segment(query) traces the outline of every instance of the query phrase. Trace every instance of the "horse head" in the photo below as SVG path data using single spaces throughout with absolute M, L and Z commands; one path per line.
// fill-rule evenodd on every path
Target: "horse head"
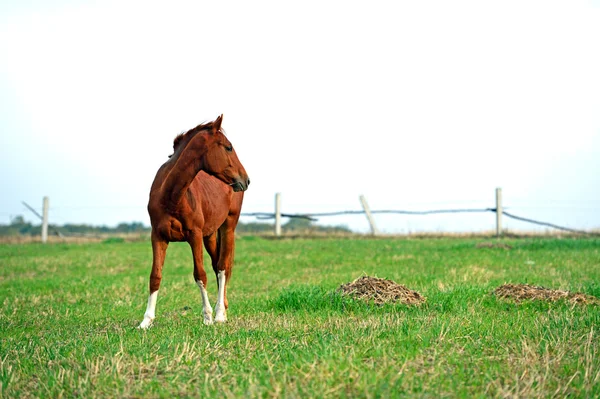
M 245 191 L 250 184 L 250 180 L 231 143 L 223 133 L 221 126 L 224 115 L 220 115 L 215 121 L 207 125 L 207 133 L 205 137 L 206 150 L 201 161 L 203 170 L 207 173 L 217 178 L 232 187 L 234 191 Z

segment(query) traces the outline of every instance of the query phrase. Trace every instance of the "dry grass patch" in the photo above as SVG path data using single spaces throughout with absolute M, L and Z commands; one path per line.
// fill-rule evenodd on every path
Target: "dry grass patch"
M 398 302 L 409 305 L 418 305 L 425 302 L 426 298 L 416 291 L 411 290 L 404 286 L 398 284 L 393 281 L 381 278 L 365 276 L 361 276 L 352 282 L 341 285 L 337 290 L 343 294 L 359 300 L 372 301 L 376 304 L 381 305 L 385 303 Z
M 569 291 L 551 289 L 543 287 L 526 284 L 505 284 L 493 290 L 493 294 L 499 298 L 506 299 L 512 299 L 518 302 L 519 301 L 531 299 L 532 300 L 540 300 L 553 302 L 558 300 L 565 299 L 572 303 L 591 304 L 600 304 L 600 300 L 593 296 L 580 293 L 573 293 Z

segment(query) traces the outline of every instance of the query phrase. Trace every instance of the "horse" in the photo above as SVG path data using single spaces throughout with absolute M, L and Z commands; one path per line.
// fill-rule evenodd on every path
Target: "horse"
M 151 222 L 152 266 L 149 282 L 149 296 L 144 317 L 138 328 L 147 330 L 154 321 L 157 300 L 167 248 L 170 242 L 188 242 L 192 250 L 194 267 L 193 277 L 200 290 L 203 306 L 204 325 L 213 324 L 212 310 L 207 293 L 207 277 L 203 264 L 203 244 L 209 254 L 217 280 L 218 288 L 214 322 L 226 323 L 228 306 L 226 288 L 231 276 L 234 257 L 234 234 L 241 211 L 244 192 L 250 184 L 250 180 L 233 147 L 221 128 L 223 114 L 212 122 L 201 124 L 184 133 L 180 134 L 174 139 L 172 155 L 158 170 L 150 190 L 148 209 Z

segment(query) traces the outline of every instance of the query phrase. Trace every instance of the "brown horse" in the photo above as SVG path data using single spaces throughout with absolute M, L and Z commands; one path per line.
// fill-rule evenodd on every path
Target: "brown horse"
M 148 208 L 152 229 L 151 238 L 153 254 L 152 270 L 150 276 L 148 305 L 139 329 L 149 328 L 154 319 L 158 292 L 168 243 L 174 241 L 187 241 L 192 249 L 194 265 L 194 278 L 201 292 L 205 325 L 213 323 L 212 310 L 207 293 L 207 277 L 203 265 L 203 243 L 211 258 L 218 285 L 218 297 L 215 310 L 215 322 L 225 322 L 227 305 L 226 286 L 231 276 L 234 252 L 234 232 L 240 215 L 244 192 L 248 187 L 250 181 L 231 144 L 221 130 L 222 114 L 213 122 L 202 124 L 175 138 L 173 156 L 159 168 L 151 188 Z

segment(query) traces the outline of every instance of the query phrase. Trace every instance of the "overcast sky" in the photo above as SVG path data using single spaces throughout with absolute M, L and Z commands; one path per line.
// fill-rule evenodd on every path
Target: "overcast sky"
M 173 138 L 179 133 L 224 114 L 223 125 L 253 181 L 245 196 L 244 212 L 271 212 L 275 192 L 282 192 L 283 212 L 317 212 L 360 209 L 359 195 L 364 193 L 372 209 L 493 208 L 495 187 L 503 187 L 504 205 L 518 215 L 577 228 L 600 228 L 600 1 L 363 1 L 246 2 L 50 1 L 0 1 L 0 223 L 7 223 L 18 214 L 38 223 L 21 201 L 40 209 L 43 196 L 50 196 L 50 222 L 104 224 L 137 221 L 149 224 L 146 208 L 149 189 L 156 171 L 171 152 Z M 386 232 L 492 230 L 494 214 L 435 216 L 376 216 L 379 227 Z M 361 231 L 368 228 L 364 216 L 322 218 L 321 223 L 344 224 Z M 533 229 L 531 225 L 506 220 L 508 228 Z

